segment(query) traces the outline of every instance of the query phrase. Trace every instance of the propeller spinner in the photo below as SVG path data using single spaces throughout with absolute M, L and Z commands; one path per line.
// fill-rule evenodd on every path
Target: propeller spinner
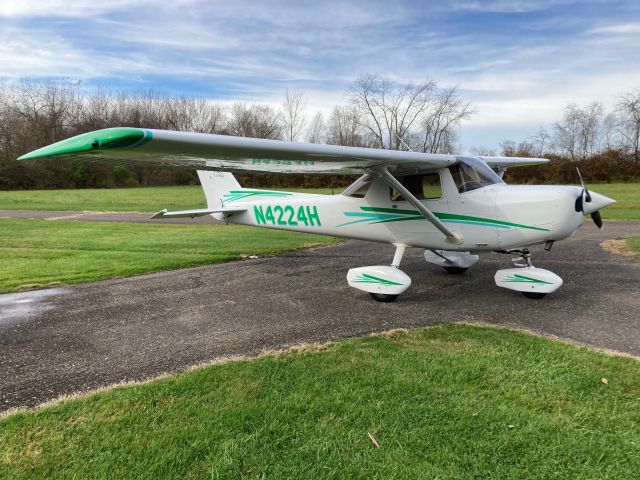
M 603 224 L 602 218 L 599 210 L 616 202 L 615 201 L 603 195 L 598 194 L 594 192 L 590 193 L 578 168 L 576 168 L 583 190 L 582 195 L 576 209 L 583 212 L 585 214 L 589 214 L 596 225 L 600 229 L 602 228 Z

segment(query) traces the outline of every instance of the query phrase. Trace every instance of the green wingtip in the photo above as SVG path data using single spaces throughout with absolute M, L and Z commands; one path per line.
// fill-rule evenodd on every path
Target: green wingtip
M 78 153 L 107 149 L 122 148 L 128 148 L 140 146 L 146 143 L 152 139 L 152 135 L 151 131 L 138 128 L 121 127 L 117 127 L 90 132 L 76 136 L 70 138 L 38 149 L 21 156 L 16 160 L 24 160 L 54 156 L 63 155 L 70 155 Z

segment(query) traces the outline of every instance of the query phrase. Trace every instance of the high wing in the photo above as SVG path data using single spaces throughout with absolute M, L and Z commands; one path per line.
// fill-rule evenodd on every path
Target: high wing
M 18 160 L 55 156 L 81 158 L 91 161 L 107 161 L 112 164 L 128 164 L 165 165 L 203 170 L 251 171 L 285 173 L 307 173 L 358 174 L 375 169 L 385 168 L 395 175 L 399 175 L 431 171 L 454 164 L 459 160 L 453 155 L 434 154 L 318 144 L 311 144 L 210 134 L 118 127 L 86 133 L 39 149 L 22 156 Z M 529 164 L 547 162 L 543 159 L 521 159 L 517 161 L 529 160 Z M 482 157 L 488 164 L 492 157 Z
M 479 156 L 478 158 L 486 162 L 491 167 L 495 169 L 504 169 L 512 167 L 542 164 L 548 163 L 549 159 L 540 158 L 518 157 L 497 157 Z

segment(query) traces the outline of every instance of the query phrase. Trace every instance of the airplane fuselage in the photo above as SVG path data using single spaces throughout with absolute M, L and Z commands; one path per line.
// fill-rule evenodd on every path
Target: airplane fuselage
M 363 198 L 345 195 L 318 195 L 288 192 L 271 192 L 262 196 L 257 189 L 250 197 L 227 200 L 223 205 L 244 206 L 247 211 L 224 218 L 230 223 L 336 236 L 424 248 L 454 251 L 480 251 L 507 250 L 566 238 L 582 225 L 585 216 L 574 207 L 583 189 L 571 186 L 539 186 L 496 184 L 460 194 L 444 169 L 441 173 L 442 191 L 441 197 L 422 201 L 443 222 L 464 238 L 463 243 L 456 245 L 450 244 L 440 232 L 406 201 L 392 199 L 387 185 L 376 178 Z

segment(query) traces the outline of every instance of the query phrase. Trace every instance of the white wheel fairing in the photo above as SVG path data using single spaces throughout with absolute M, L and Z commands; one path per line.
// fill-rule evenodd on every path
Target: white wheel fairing
M 411 278 L 401 270 L 392 266 L 365 266 L 348 270 L 347 278 L 348 284 L 352 287 L 370 293 L 374 293 L 390 295 L 398 295 L 403 293 L 411 286 Z
M 563 282 L 562 278 L 549 270 L 533 267 L 526 267 L 522 268 L 514 268 L 498 270 L 494 277 L 495 282 L 497 286 L 520 292 L 541 293 L 552 293 L 562 286 Z

